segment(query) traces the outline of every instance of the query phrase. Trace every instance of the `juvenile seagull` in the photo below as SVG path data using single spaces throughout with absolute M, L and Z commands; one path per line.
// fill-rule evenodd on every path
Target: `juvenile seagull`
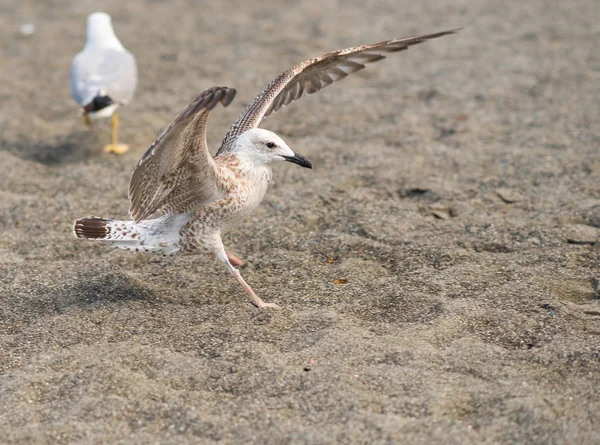
M 105 147 L 104 151 L 120 154 L 125 153 L 128 149 L 127 144 L 118 144 L 117 140 L 118 124 L 118 115 L 116 111 L 119 105 L 126 104 L 133 98 L 137 82 L 137 69 L 134 57 L 123 46 L 115 34 L 108 14 L 99 12 L 90 15 L 87 20 L 87 34 L 85 47 L 73 60 L 70 79 L 72 96 L 73 100 L 81 105 L 85 122 L 90 125 L 92 119 L 112 117 L 112 143 Z
M 454 33 L 457 29 L 433 34 L 389 41 L 332 52 L 299 64 L 277 77 L 253 101 L 235 122 L 226 135 L 215 157 L 211 158 L 206 141 L 207 114 L 220 102 L 224 106 L 230 105 L 236 90 L 225 87 L 213 87 L 203 92 L 162 132 L 137 164 L 130 182 L 129 193 L 131 221 L 119 221 L 91 216 L 75 222 L 74 230 L 77 237 L 98 240 L 128 250 L 172 255 L 181 252 L 195 252 L 202 251 L 214 254 L 240 283 L 258 308 L 270 307 L 277 308 L 276 304 L 264 302 L 255 294 L 236 268 L 242 261 L 226 252 L 221 237 L 240 223 L 263 200 L 272 176 L 271 162 L 288 161 L 306 168 L 312 168 L 311 163 L 303 156 L 291 150 L 283 140 L 272 132 L 258 128 L 264 118 L 306 94 L 314 93 L 335 81 L 363 68 L 365 63 L 373 62 L 384 58 L 383 53 L 396 52 L 430 39 Z

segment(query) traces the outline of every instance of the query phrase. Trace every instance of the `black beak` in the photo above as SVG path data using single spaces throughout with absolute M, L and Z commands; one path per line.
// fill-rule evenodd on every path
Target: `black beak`
M 312 165 L 308 159 L 302 155 L 294 152 L 294 156 L 283 156 L 283 157 L 286 161 L 294 163 L 302 167 L 312 169 Z

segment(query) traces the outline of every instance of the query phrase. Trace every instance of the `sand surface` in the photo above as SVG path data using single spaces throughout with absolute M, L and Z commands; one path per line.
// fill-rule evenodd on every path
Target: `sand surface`
M 254 2 L 2 0 L 0 14 L 0 444 L 299 443 L 326 444 L 600 444 L 600 49 L 600 4 L 597 0 L 412 2 L 407 0 Z M 265 300 L 280 303 L 284 311 L 257 311 L 223 267 L 204 255 L 163 258 L 131 254 L 73 238 L 72 221 L 85 215 L 127 218 L 127 185 L 135 163 L 164 126 L 201 90 L 217 84 L 239 89 L 234 104 L 211 114 L 210 140 L 214 151 L 232 120 L 269 80 L 295 63 L 338 48 L 457 27 L 465 30 L 395 55 L 272 116 L 263 126 L 280 134 L 292 148 L 313 160 L 313 172 L 290 164 L 276 166 L 273 184 L 258 212 L 225 240 L 226 246 L 248 262 L 241 273 Z M 72 56 L 82 48 L 85 17 L 96 9 L 112 14 L 118 36 L 137 58 L 140 76 L 137 96 L 121 113 L 122 139 L 133 148 L 122 158 L 101 153 L 110 133 L 108 121 L 86 129 L 70 96 L 68 78 Z M 33 37 L 18 36 L 23 22 L 37 25 Z

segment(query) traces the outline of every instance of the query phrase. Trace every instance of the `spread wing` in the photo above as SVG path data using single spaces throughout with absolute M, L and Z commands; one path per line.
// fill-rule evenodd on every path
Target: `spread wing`
M 364 45 L 331 52 L 319 57 L 298 64 L 275 79 L 259 94 L 235 122 L 228 132 L 216 156 L 231 151 L 233 141 L 241 134 L 250 129 L 258 127 L 264 118 L 295 101 L 299 99 L 305 94 L 312 94 L 358 70 L 365 68 L 364 64 L 373 62 L 386 58 L 383 54 L 405 50 L 411 46 L 431 39 L 458 32 L 458 29 L 431 34 L 387 41 L 369 45 Z
M 70 81 L 72 98 L 83 107 L 89 104 L 100 93 L 110 96 L 113 101 L 124 104 L 128 103 L 133 97 L 137 82 L 137 69 L 134 57 L 126 50 L 100 48 L 80 52 L 74 59 L 72 64 Z
M 207 118 L 209 113 L 219 102 L 224 106 L 228 106 L 234 98 L 236 90 L 225 87 L 214 87 L 204 91 L 176 117 L 171 123 L 158 137 L 139 161 L 133 173 L 129 186 L 130 214 L 136 222 L 148 218 L 156 212 L 185 213 L 198 206 L 218 199 L 222 193 L 219 189 L 215 164 L 208 150 L 206 139 Z

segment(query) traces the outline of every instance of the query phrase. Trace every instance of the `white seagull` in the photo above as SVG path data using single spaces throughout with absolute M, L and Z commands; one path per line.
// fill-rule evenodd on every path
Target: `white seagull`
M 215 157 L 211 157 L 206 143 L 207 115 L 219 102 L 224 106 L 229 105 L 235 96 L 235 90 L 227 87 L 213 87 L 203 92 L 162 132 L 137 164 L 130 182 L 129 193 L 131 221 L 119 221 L 91 216 L 75 221 L 74 232 L 77 237 L 97 240 L 127 250 L 171 255 L 182 252 L 207 252 L 215 255 L 251 296 L 253 304 L 259 308 L 279 306 L 261 300 L 244 280 L 236 267 L 242 264 L 239 259 L 225 251 L 221 236 L 235 227 L 261 203 L 272 177 L 271 162 L 286 161 L 311 169 L 311 163 L 303 156 L 291 150 L 284 141 L 273 132 L 258 128 L 264 118 L 306 94 L 314 93 L 335 81 L 363 68 L 364 64 L 385 58 L 384 53 L 397 52 L 424 41 L 457 32 L 457 29 L 433 34 L 394 40 L 335 51 L 299 64 L 277 77 L 253 101 L 234 123 L 226 135 Z
M 125 49 L 115 34 L 108 14 L 99 12 L 91 14 L 87 19 L 86 42 L 84 49 L 74 57 L 72 65 L 70 79 L 72 97 L 82 108 L 84 118 L 87 125 L 91 124 L 91 119 L 107 118 L 112 116 L 112 143 L 105 147 L 105 151 L 121 154 L 127 151 L 128 145 L 117 143 L 118 120 L 117 108 L 121 105 L 130 102 L 135 92 L 137 81 L 137 69 L 135 60 L 132 54 Z

